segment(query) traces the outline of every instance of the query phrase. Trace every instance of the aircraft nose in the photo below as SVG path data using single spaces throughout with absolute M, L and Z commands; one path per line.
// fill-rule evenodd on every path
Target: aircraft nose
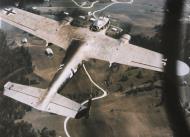
M 188 74 L 189 74 L 190 70 L 189 66 L 185 63 L 181 61 L 177 60 L 177 76 L 184 76 Z

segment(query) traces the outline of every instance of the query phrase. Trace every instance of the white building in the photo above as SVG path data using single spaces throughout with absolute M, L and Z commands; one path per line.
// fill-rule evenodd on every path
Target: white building
M 109 24 L 110 23 L 109 18 L 105 17 L 100 17 L 94 21 L 90 27 L 91 30 L 95 31 L 99 31 L 107 27 Z
M 53 54 L 54 54 L 52 49 L 50 48 L 46 48 L 45 50 L 45 54 L 48 56 L 53 56 Z

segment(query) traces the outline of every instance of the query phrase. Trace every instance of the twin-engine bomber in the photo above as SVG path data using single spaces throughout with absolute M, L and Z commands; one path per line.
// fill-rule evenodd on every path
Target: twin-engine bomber
M 75 26 L 61 24 L 57 21 L 44 17 L 35 14 L 16 8 L 12 8 L 13 14 L 6 14 L 3 9 L 0 12 L 0 19 L 5 22 L 16 27 L 21 29 L 38 37 L 45 40 L 49 43 L 54 44 L 66 50 L 66 55 L 62 66 L 60 72 L 61 72 L 59 76 L 55 78 L 51 85 L 46 89 L 42 89 L 18 84 L 9 82 L 4 85 L 4 95 L 19 101 L 30 106 L 39 110 L 54 113 L 59 115 L 66 116 L 73 118 L 79 118 L 85 116 L 88 112 L 89 108 L 65 97 L 57 93 L 60 88 L 76 73 L 79 66 L 83 61 L 87 61 L 90 59 L 95 59 L 107 61 L 111 64 L 116 63 L 152 70 L 162 72 L 165 63 L 163 59 L 163 55 L 159 53 L 133 45 L 129 43 L 130 37 L 126 34 L 118 40 L 105 35 L 103 32 L 97 32 L 91 31 L 87 28 L 73 27 Z

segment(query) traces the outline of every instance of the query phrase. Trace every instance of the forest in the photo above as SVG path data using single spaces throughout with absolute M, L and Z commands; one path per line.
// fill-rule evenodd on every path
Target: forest
M 25 105 L 6 97 L 3 94 L 3 85 L 7 82 L 5 77 L 9 74 L 12 73 L 20 68 L 25 68 L 24 71 L 26 73 L 20 73 L 19 78 L 15 78 L 11 80 L 12 82 L 21 83 L 25 83 L 28 81 L 25 77 L 25 75 L 32 72 L 32 65 L 31 56 L 27 48 L 21 47 L 20 47 L 13 49 L 9 49 L 6 42 L 6 37 L 5 33 L 1 30 L 0 31 L 0 90 L 0 111 L 0 136 L 3 137 L 56 137 L 56 133 L 54 130 L 50 130 L 45 127 L 41 130 L 34 129 L 30 123 L 20 120 L 24 116 L 26 112 L 31 111 L 31 108 Z

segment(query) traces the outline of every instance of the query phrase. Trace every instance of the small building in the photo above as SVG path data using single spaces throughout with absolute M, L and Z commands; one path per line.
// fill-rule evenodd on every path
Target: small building
M 92 12 L 88 12 L 88 16 L 92 16 Z
M 33 10 L 37 10 L 37 7 L 33 6 L 35 7 L 32 7 Z
M 90 27 L 91 30 L 94 31 L 99 31 L 103 29 L 104 29 L 109 26 L 110 21 L 108 17 L 100 17 L 94 21 Z
M 112 31 L 117 32 L 119 30 L 117 28 L 113 27 L 111 29 Z
M 64 14 L 68 16 L 70 14 L 67 12 L 63 12 Z
M 54 54 L 52 49 L 50 48 L 46 48 L 45 50 L 45 54 L 50 57 L 54 56 L 52 55 Z
M 79 16 L 79 18 L 85 20 L 87 18 L 84 16 Z

